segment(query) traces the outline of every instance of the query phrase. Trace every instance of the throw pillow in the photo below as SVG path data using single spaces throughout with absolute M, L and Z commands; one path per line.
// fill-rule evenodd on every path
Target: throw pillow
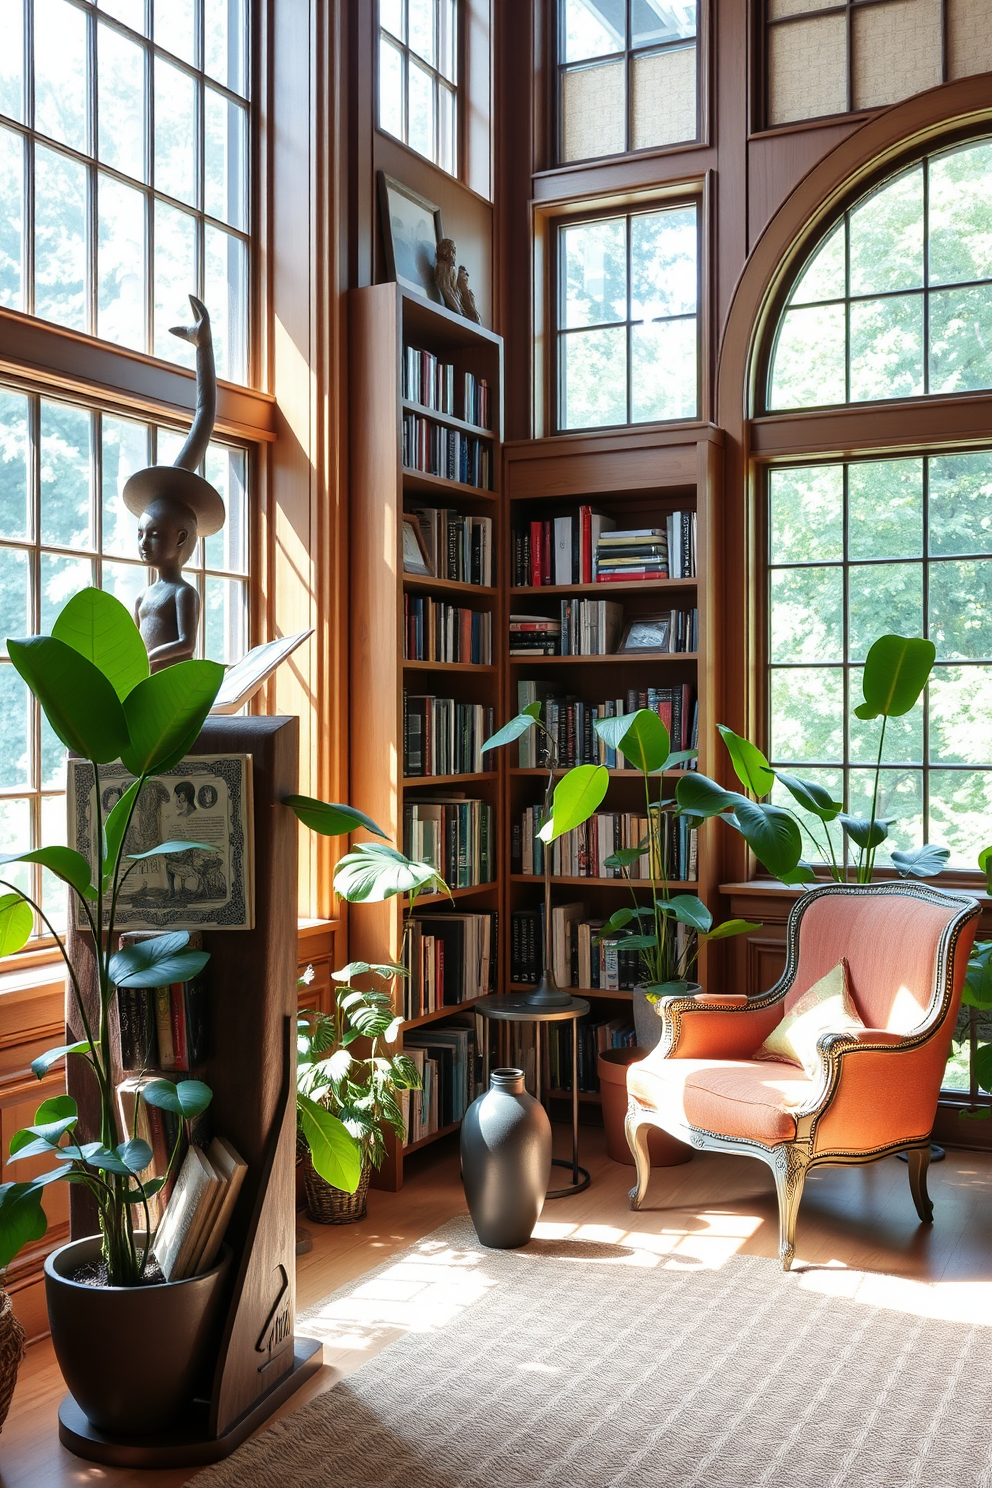
M 829 1032 L 859 1031 L 865 1027 L 850 997 L 847 982 L 847 962 L 842 959 L 836 966 L 805 992 L 765 1040 L 753 1057 L 758 1060 L 783 1061 L 800 1065 L 811 1080 L 816 1076 L 820 1063 L 816 1045 L 820 1035 Z

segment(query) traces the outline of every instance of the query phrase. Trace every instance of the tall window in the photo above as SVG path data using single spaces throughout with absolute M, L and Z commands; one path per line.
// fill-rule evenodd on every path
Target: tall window
M 457 170 L 457 0 L 380 0 L 379 77 L 379 126 L 454 176 Z
M 0 303 L 125 346 L 192 365 L 193 349 L 168 336 L 168 328 L 188 316 L 187 293 L 193 289 L 211 309 L 219 375 L 239 383 L 248 381 L 248 0 L 100 0 L 6 0 L 2 8 L 4 40 L 0 61 Z
M 558 361 L 559 429 L 571 429 L 695 418 L 698 406 L 698 229 L 696 204 L 565 225 L 559 229 Z
M 767 400 L 769 410 L 882 400 L 992 388 L 992 341 L 987 333 L 992 320 L 992 144 L 983 141 L 931 156 L 886 182 L 848 211 L 812 255 L 789 296 L 772 355 Z
M 765 123 L 772 126 L 815 117 L 886 106 L 945 81 L 992 69 L 992 37 L 987 0 L 764 0 L 766 19 L 766 90 Z
M 697 4 L 686 0 L 559 0 L 559 160 L 567 162 L 693 141 L 699 134 L 697 95 Z

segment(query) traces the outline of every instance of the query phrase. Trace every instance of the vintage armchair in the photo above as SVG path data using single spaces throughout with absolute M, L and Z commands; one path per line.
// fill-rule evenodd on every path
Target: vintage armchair
M 933 1211 L 926 1184 L 931 1130 L 979 911 L 976 900 L 923 885 L 889 882 L 862 886 L 833 884 L 807 891 L 790 912 L 787 929 L 787 961 L 783 976 L 771 990 L 753 999 L 715 994 L 664 999 L 660 1006 L 662 1037 L 651 1055 L 628 1068 L 627 1140 L 636 1161 L 637 1182 L 629 1197 L 633 1210 L 642 1207 L 651 1175 L 647 1138 L 656 1126 L 698 1148 L 755 1157 L 767 1163 L 774 1173 L 779 1209 L 779 1254 L 786 1271 L 793 1262 L 797 1213 L 807 1172 L 819 1163 L 866 1163 L 896 1152 L 907 1152 L 911 1191 L 921 1222 L 931 1222 Z M 797 1065 L 751 1057 L 787 1011 L 844 957 L 848 963 L 848 988 L 866 1029 L 821 1035 L 816 1045 L 820 1064 L 813 1080 Z

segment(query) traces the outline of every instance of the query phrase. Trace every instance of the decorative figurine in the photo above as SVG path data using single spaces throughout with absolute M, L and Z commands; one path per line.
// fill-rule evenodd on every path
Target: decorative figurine
M 459 265 L 457 275 L 457 291 L 462 315 L 475 323 L 481 323 L 481 317 L 477 308 L 474 295 L 469 285 L 469 276 L 465 265 Z
M 449 238 L 442 238 L 437 244 L 436 248 L 434 278 L 436 286 L 447 308 L 457 313 L 461 313 L 461 306 L 459 301 L 455 266 L 457 251 L 454 241 Z
M 158 580 L 143 591 L 135 604 L 135 619 L 148 652 L 152 673 L 193 656 L 196 644 L 200 607 L 199 592 L 182 578 L 182 568 L 195 549 L 198 537 L 213 535 L 223 527 L 226 515 L 221 495 L 194 471 L 208 447 L 216 416 L 217 388 L 209 315 L 201 301 L 192 295 L 188 296 L 194 315 L 193 327 L 173 327 L 170 332 L 196 346 L 197 405 L 190 432 L 173 466 L 153 466 L 134 473 L 125 484 L 122 497 L 128 510 L 139 517 L 138 544 L 141 559 L 158 570 Z

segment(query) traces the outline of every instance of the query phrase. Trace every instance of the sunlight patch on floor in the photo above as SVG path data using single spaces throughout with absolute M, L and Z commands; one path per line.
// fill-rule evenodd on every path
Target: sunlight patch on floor
M 881 1309 L 893 1310 L 921 1317 L 992 1327 L 992 1282 L 925 1282 L 890 1275 L 849 1270 L 842 1262 L 835 1260 L 820 1268 L 796 1272 L 800 1287 L 805 1290 L 856 1301 Z
M 703 1211 L 694 1216 L 694 1228 L 662 1224 L 657 1231 L 626 1230 L 619 1227 L 588 1224 L 566 1224 L 540 1220 L 534 1230 L 534 1240 L 576 1242 L 575 1261 L 582 1263 L 610 1263 L 637 1267 L 679 1269 L 719 1269 L 733 1255 L 737 1253 L 763 1222 L 760 1217 L 717 1211 Z M 603 1253 L 602 1246 L 615 1246 L 617 1252 L 615 1258 Z

